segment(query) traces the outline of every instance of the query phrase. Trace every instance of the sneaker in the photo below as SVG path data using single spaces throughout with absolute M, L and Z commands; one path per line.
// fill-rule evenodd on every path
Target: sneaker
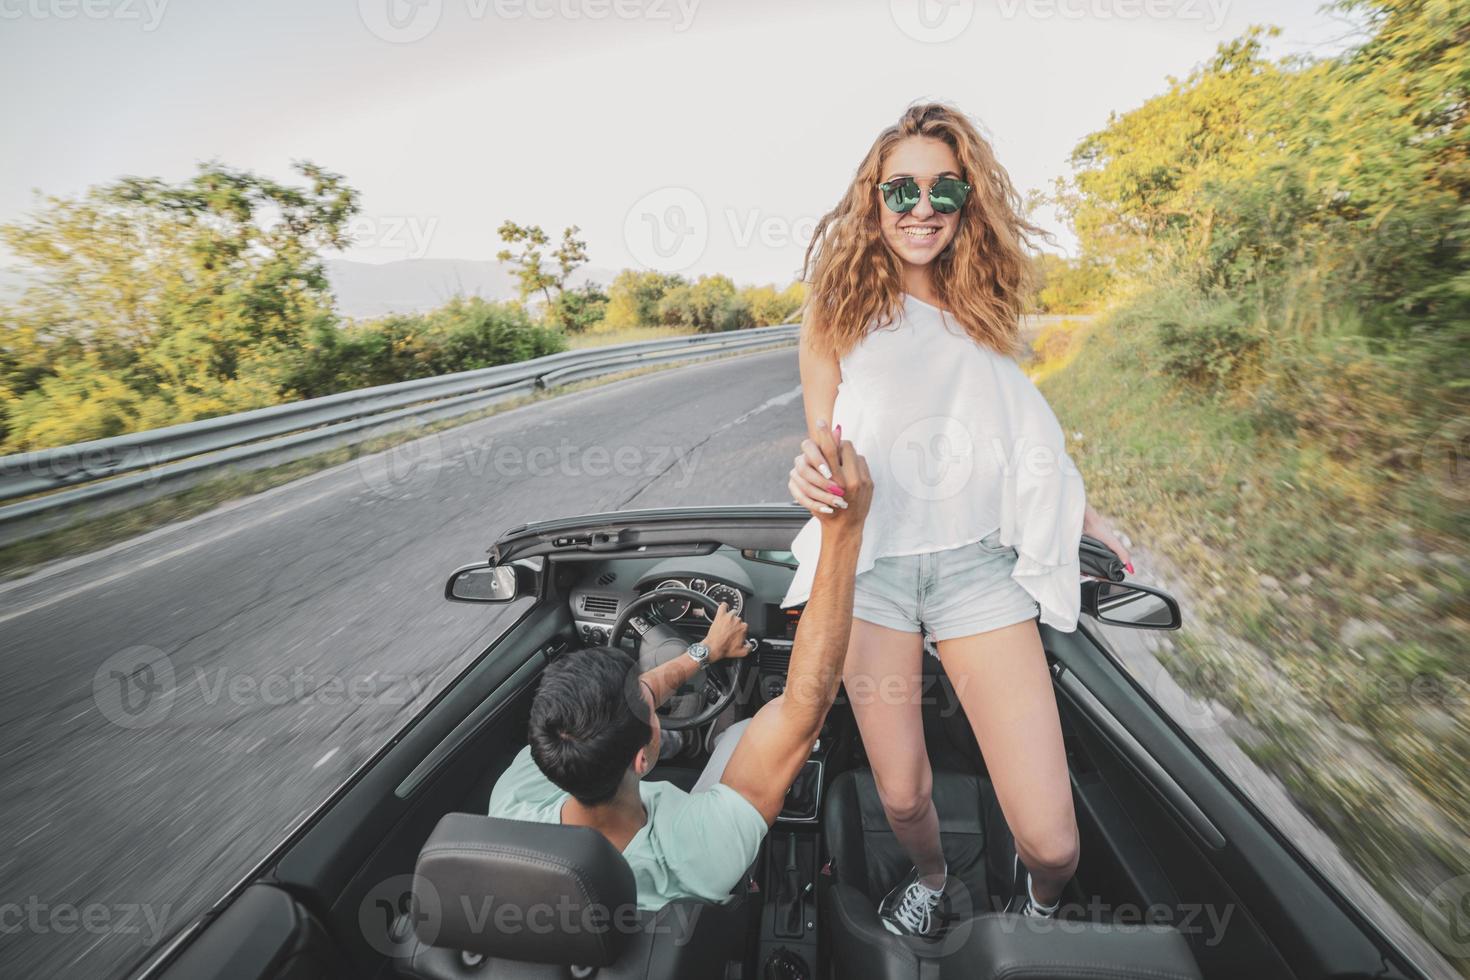
M 1013 862 L 1013 878 L 1010 898 L 1003 911 L 1034 918 L 1051 918 L 1055 916 L 1060 904 L 1060 900 L 1048 906 L 1043 905 L 1036 901 L 1031 890 L 1031 875 L 1016 855 Z
M 937 938 L 945 927 L 947 899 L 944 891 L 936 892 L 921 882 L 918 868 L 914 869 L 884 897 L 878 908 L 878 914 L 885 928 L 891 933 L 929 939 Z

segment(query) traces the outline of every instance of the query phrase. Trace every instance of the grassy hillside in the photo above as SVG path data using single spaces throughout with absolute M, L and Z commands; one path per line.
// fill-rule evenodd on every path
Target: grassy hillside
M 1168 335 L 1180 324 L 1160 317 L 1158 294 L 1037 342 L 1047 353 L 1034 374 L 1069 434 L 1069 449 L 1087 478 L 1090 499 L 1147 550 L 1166 556 L 1187 581 L 1188 625 L 1162 652 L 1167 668 L 1192 695 L 1217 702 L 1248 725 L 1241 747 L 1284 782 L 1299 804 L 1417 929 L 1425 926 L 1426 895 L 1470 869 L 1470 683 L 1465 654 L 1470 628 L 1470 563 L 1466 559 L 1466 485 L 1447 460 L 1442 407 L 1419 400 L 1390 360 L 1356 352 L 1342 340 L 1290 345 L 1257 358 L 1249 385 L 1214 394 L 1181 384 L 1169 367 Z M 1336 425 L 1281 425 L 1293 408 L 1332 417 Z

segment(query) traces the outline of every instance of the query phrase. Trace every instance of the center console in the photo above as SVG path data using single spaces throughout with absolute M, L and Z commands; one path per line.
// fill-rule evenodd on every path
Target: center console
M 820 977 L 817 892 L 823 852 L 820 829 L 821 807 L 834 740 L 832 731 L 826 725 L 785 797 L 783 807 L 767 839 L 757 878 L 763 897 L 759 939 L 759 976 L 798 980 Z M 792 647 L 792 638 L 779 635 L 786 630 L 772 630 L 756 650 L 756 672 L 759 696 L 764 703 L 784 693 Z M 794 634 L 794 620 L 789 629 Z

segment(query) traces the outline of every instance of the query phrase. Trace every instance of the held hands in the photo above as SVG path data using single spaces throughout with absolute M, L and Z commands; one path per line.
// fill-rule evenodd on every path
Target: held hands
M 827 529 L 861 529 L 871 501 L 872 483 L 866 461 L 857 454 L 850 441 L 841 442 L 841 426 L 832 431 L 825 420 L 819 420 L 815 439 L 809 438 L 802 442 L 802 455 L 795 458 L 795 464 L 789 475 L 788 488 L 794 499 L 808 509 Z
M 746 642 L 747 624 L 730 610 L 726 603 L 721 602 L 703 642 L 710 648 L 709 660 L 714 663 L 727 658 L 741 658 L 746 656 L 749 651 Z

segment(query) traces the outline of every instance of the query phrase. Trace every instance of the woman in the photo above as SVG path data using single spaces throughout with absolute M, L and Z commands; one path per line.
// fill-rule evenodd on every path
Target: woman
M 1058 713 L 1036 619 L 1068 632 L 1075 628 L 1080 605 L 1078 546 L 1083 531 L 1103 540 L 1127 563 L 1129 554 L 1090 506 L 1051 409 L 1014 360 L 1029 268 L 1025 247 L 1040 230 L 1020 217 L 1018 196 L 988 144 L 963 114 L 942 104 L 915 105 L 876 139 L 839 205 L 821 220 L 805 260 L 810 289 L 798 350 L 808 434 L 829 424 L 869 460 L 874 487 L 855 584 L 854 619 L 844 679 L 887 818 L 915 867 L 879 904 L 880 917 L 892 933 L 937 936 L 946 871 L 920 714 L 924 635 L 933 642 L 976 735 L 992 783 L 1016 844 L 1016 893 L 1009 908 L 1031 915 L 1052 915 L 1077 864 L 1079 845 Z M 843 506 L 841 490 L 810 437 L 789 477 L 792 496 L 813 512 Z M 821 530 L 814 517 L 792 545 L 800 564 L 782 606 L 806 600 Z

